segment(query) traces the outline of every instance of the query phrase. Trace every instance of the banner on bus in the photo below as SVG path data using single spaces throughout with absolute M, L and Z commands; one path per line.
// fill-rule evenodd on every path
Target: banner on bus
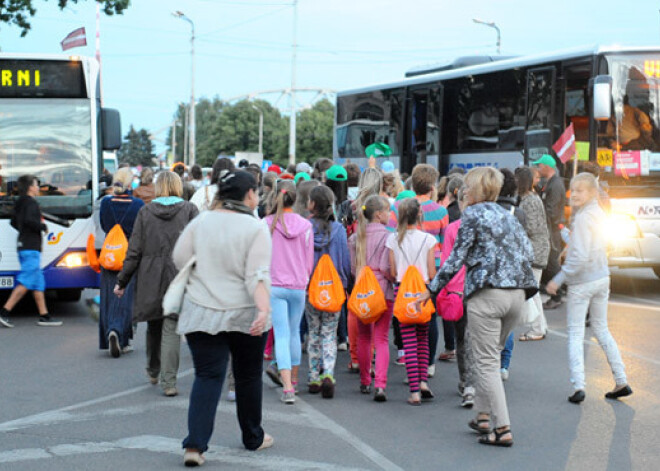
M 630 177 L 645 176 L 649 175 L 650 153 L 649 151 L 624 151 L 622 152 L 614 152 L 614 172 L 616 176 Z

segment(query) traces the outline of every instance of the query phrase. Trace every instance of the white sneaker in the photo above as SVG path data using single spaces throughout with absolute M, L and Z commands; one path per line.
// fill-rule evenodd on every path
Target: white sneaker
M 435 372 L 435 364 L 428 366 L 428 377 L 431 378 L 434 376 Z
M 507 381 L 509 377 L 509 374 L 508 369 L 504 368 L 501 368 L 500 373 L 501 373 L 501 377 L 503 382 Z
M 197 451 L 184 451 L 184 465 L 187 467 L 194 467 L 203 465 L 205 461 L 201 453 Z
M 339 351 L 346 351 L 348 350 L 348 346 L 346 342 L 341 342 L 343 343 L 338 344 L 337 349 Z
M 231 389 L 230 388 L 227 392 L 227 396 L 226 397 L 227 401 L 234 402 L 236 401 L 236 395 L 235 390 Z
M 474 395 L 475 391 L 473 387 L 465 387 L 464 390 L 462 397 L 461 407 L 468 408 L 469 408 L 473 407 L 474 403 Z

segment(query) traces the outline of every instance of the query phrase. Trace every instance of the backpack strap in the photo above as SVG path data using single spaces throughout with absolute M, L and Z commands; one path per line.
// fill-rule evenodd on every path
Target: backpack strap
M 376 247 L 378 247 L 382 246 L 383 242 L 388 238 L 390 234 L 388 233 L 386 233 L 380 240 Z M 374 251 L 371 256 L 371 257 L 368 258 L 366 262 L 366 266 L 369 266 L 372 259 L 376 251 Z
M 120 220 L 118 222 L 115 210 L 111 200 L 109 203 L 112 214 L 115 221 L 115 225 L 118 224 L 121 226 L 124 220 L 129 212 L 130 208 L 130 206 L 127 208 L 124 214 Z M 130 205 L 132 205 L 133 201 L 131 200 L 127 200 Z M 123 232 L 123 227 L 122 230 Z
M 409 266 L 414 265 L 414 261 L 415 263 L 421 254 L 424 248 L 424 246 L 422 245 L 419 250 L 412 263 L 411 263 L 406 254 L 402 249 L 402 253 Z

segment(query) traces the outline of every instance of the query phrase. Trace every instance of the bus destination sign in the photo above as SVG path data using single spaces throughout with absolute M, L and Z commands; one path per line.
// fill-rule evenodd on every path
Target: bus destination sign
M 86 98 L 87 94 L 85 86 L 84 75 L 81 62 L 77 61 L 23 60 L 9 59 L 0 59 L 0 98 Z

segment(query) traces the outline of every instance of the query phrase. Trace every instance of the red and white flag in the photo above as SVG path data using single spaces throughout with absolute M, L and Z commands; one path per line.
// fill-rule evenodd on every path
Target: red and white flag
M 566 163 L 569 160 L 576 154 L 575 137 L 573 123 L 570 124 L 570 125 L 564 132 L 557 141 L 552 147 L 555 152 L 562 163 Z
M 61 46 L 63 51 L 73 48 L 87 45 L 85 28 L 83 27 L 73 31 L 66 36 L 61 42 Z

